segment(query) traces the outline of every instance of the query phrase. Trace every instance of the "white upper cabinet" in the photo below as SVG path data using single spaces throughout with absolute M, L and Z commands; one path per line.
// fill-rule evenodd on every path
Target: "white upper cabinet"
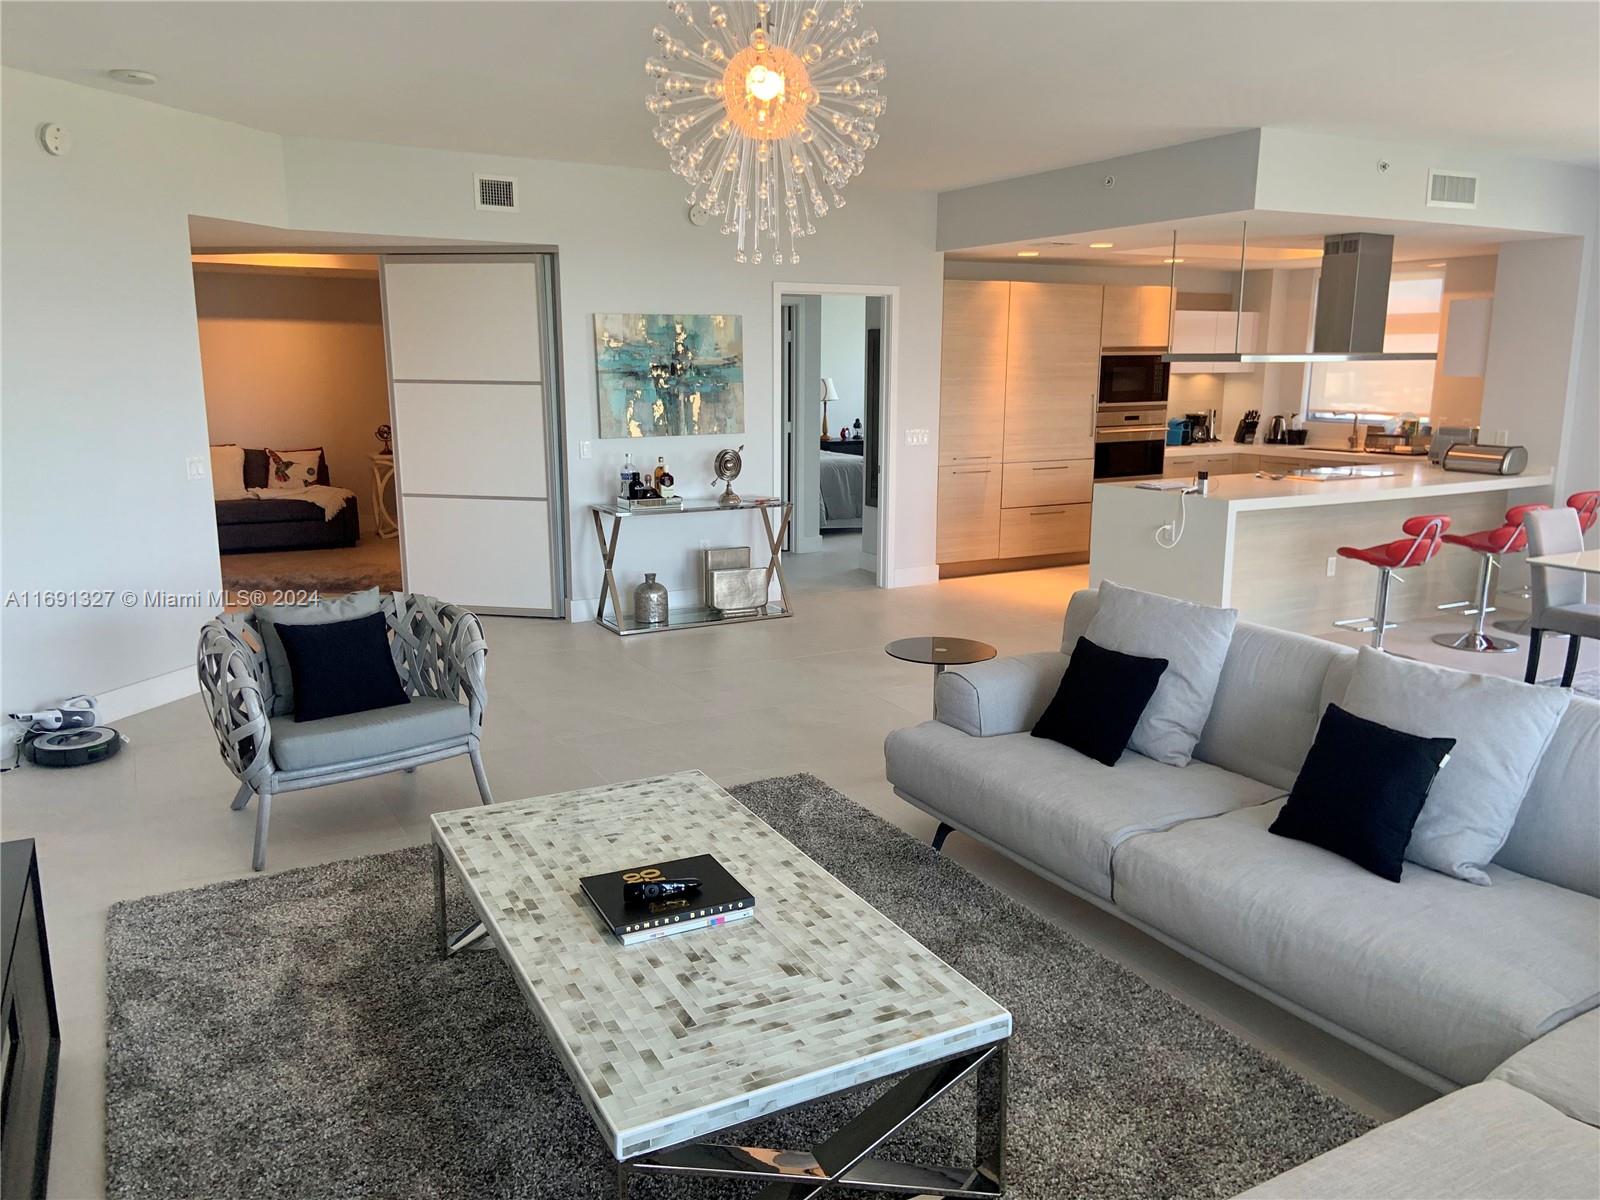
M 1172 352 L 1177 353 L 1234 353 L 1236 349 L 1235 333 L 1237 324 L 1237 352 L 1248 353 L 1258 350 L 1260 313 L 1248 311 L 1244 313 L 1188 310 L 1179 310 L 1174 315 Z M 1253 364 L 1216 363 L 1172 363 L 1171 370 L 1175 373 L 1238 373 L 1253 370 Z

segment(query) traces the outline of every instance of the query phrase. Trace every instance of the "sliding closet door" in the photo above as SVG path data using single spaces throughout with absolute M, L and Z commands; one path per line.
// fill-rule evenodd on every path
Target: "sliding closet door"
M 550 362 L 549 268 L 542 255 L 422 256 L 384 256 L 382 270 L 405 587 L 481 611 L 562 616 L 558 441 Z

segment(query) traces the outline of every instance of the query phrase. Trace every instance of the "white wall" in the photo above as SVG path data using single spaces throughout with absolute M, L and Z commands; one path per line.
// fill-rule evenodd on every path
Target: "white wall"
M 841 428 L 854 426 L 855 421 L 862 418 L 865 382 L 866 326 L 866 295 L 833 295 L 821 297 L 820 375 L 834 380 L 841 399 L 829 404 L 829 434 L 836 437 Z
M 373 431 L 390 418 L 380 295 L 376 278 L 201 270 L 194 272 L 209 441 L 285 449 L 323 446 L 331 484 L 356 492 L 363 532 L 374 529 L 370 455 L 380 448 Z
M 32 707 L 77 692 L 105 693 L 143 683 L 144 689 L 111 699 L 109 718 L 193 690 L 198 611 L 144 606 L 144 591 L 199 592 L 221 588 L 211 483 L 186 480 L 186 457 L 207 458 L 207 438 L 187 221 L 189 213 L 216 213 L 260 223 L 283 223 L 286 213 L 280 139 L 233 125 L 6 69 L 0 79 L 0 174 L 4 174 L 0 307 L 3 311 L 4 397 L 0 412 L 3 482 L 0 486 L 0 593 L 45 589 L 111 589 L 109 606 L 46 609 L 12 606 L 0 611 L 0 700 L 6 708 Z M 51 158 L 38 146 L 34 131 L 47 120 L 65 125 L 75 141 L 68 157 Z M 136 595 L 133 608 L 122 603 L 124 589 Z
M 926 492 L 936 464 L 942 259 L 934 249 L 935 200 L 931 194 L 851 191 L 849 206 L 830 214 L 803 248 L 802 262 L 778 268 L 741 266 L 714 227 L 697 229 L 686 221 L 681 182 L 669 173 L 278 137 L 7 69 L 4 76 L 4 587 L 125 587 L 197 590 L 220 587 L 209 481 L 185 482 L 182 459 L 206 454 L 207 439 L 187 227 L 192 214 L 298 229 L 555 246 L 560 264 L 574 615 L 590 611 L 601 569 L 585 506 L 612 497 L 624 448 L 641 457 L 666 453 L 686 494 L 710 494 L 711 455 L 731 437 L 597 441 L 592 314 L 615 311 L 733 313 L 743 317 L 746 363 L 745 493 L 774 493 L 779 485 L 777 398 L 774 394 L 774 282 L 849 283 L 897 289 L 891 341 L 900 407 L 891 441 L 893 584 L 934 579 L 934 513 Z M 191 679 L 197 612 L 116 608 L 85 613 L 11 612 L 5 624 L 3 703 L 20 708 L 79 690 L 104 691 L 160 675 Z M 751 514 L 675 518 L 624 536 L 618 567 L 626 580 L 656 569 L 670 588 L 694 587 L 699 542 L 763 544 Z M 106 522 L 99 544 L 62 540 L 42 517 L 36 498 L 89 486 Z M 473 171 L 516 174 L 523 190 L 519 213 L 479 212 L 472 205 Z M 49 159 L 33 141 L 36 125 L 53 119 L 72 129 L 77 145 L 68 159 Z M 905 446 L 906 427 L 932 429 L 927 445 Z
M 822 433 L 821 403 L 822 299 L 819 295 L 798 295 L 784 298 L 793 302 L 797 311 L 794 330 L 794 348 L 797 391 L 794 414 L 794 471 L 790 494 L 794 504 L 792 549 L 802 554 L 822 549 L 818 498 L 820 494 L 820 440 Z M 760 547 L 756 547 L 758 560 Z

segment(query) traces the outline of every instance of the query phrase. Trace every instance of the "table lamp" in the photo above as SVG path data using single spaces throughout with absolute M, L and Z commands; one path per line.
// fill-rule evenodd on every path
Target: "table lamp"
M 834 381 L 831 377 L 823 377 L 822 382 L 822 419 L 821 442 L 826 443 L 830 438 L 828 412 L 828 404 L 832 401 L 838 401 L 840 397 Z

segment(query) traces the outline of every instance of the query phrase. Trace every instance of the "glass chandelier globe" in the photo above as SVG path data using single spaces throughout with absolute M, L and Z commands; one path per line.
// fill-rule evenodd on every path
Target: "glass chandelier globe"
M 776 264 L 799 261 L 796 242 L 816 232 L 814 221 L 845 202 L 840 189 L 863 169 L 866 153 L 878 143 L 876 123 L 885 106 L 877 87 L 887 71 L 868 51 L 879 39 L 873 29 L 856 30 L 861 3 L 796 0 L 708 3 L 699 18 L 686 0 L 674 0 L 666 6 L 688 32 L 677 36 L 658 26 L 653 32 L 659 53 L 646 62 L 646 73 L 656 86 L 645 107 L 658 118 L 654 138 L 667 150 L 672 169 L 691 184 L 688 202 L 721 219 L 723 233 L 737 238 L 736 261 L 760 263 L 768 253 Z

